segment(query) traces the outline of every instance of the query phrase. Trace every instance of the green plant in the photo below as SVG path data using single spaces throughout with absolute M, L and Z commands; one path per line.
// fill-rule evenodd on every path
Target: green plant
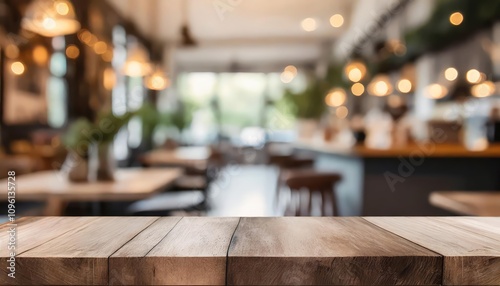
M 109 143 L 113 141 L 116 135 L 132 118 L 137 117 L 141 118 L 143 125 L 143 136 L 150 136 L 154 128 L 160 121 L 160 116 L 156 109 L 152 104 L 146 103 L 139 110 L 132 112 L 128 112 L 119 116 L 115 115 L 111 112 L 101 113 L 95 122 L 92 122 L 85 118 L 78 119 L 71 124 L 62 139 L 65 146 L 69 149 L 77 152 L 82 156 L 87 156 L 90 145 L 95 144 L 100 145 Z
M 303 91 L 299 92 L 294 92 L 289 89 L 285 90 L 284 99 L 285 100 L 290 103 L 292 112 L 297 118 L 306 119 L 320 119 L 326 109 L 326 106 L 324 102 L 324 98 L 329 88 L 329 84 L 325 81 L 317 78 L 311 78 L 307 86 Z

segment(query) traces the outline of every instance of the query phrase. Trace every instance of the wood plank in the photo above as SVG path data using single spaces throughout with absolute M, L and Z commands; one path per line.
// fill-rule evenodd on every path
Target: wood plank
M 460 223 L 461 218 L 450 219 L 413 217 L 399 218 L 375 218 L 365 218 L 374 224 L 444 256 L 443 285 L 500 285 L 500 240 L 491 237 L 492 233 L 498 230 L 498 225 L 500 218 L 483 220 L 479 218 L 474 219 L 482 224 L 472 229 L 467 226 L 471 222 Z M 483 236 L 481 229 L 492 223 L 491 229 L 495 229 Z
M 91 223 L 93 219 L 86 217 L 49 217 L 45 218 L 39 217 L 32 217 L 17 221 L 17 236 L 16 255 L 23 253 L 44 243 L 62 235 L 74 229 Z M 8 234 L 5 228 L 8 228 L 8 224 L 4 224 L 0 230 L 0 241 L 7 241 Z M 0 255 L 1 259 L 7 257 L 9 252 L 6 247 L 0 247 Z
M 228 266 L 228 284 L 233 285 L 386 285 L 439 285 L 442 278 L 442 257 L 432 252 L 371 224 L 361 218 L 309 218 L 242 218 L 229 249 Z
M 65 217 L 63 221 L 73 222 L 72 227 L 55 225 L 50 228 L 46 227 L 44 218 L 34 224 L 39 233 L 57 231 L 58 228 L 63 228 L 67 232 L 21 254 L 16 257 L 17 266 L 16 279 L 5 280 L 6 274 L 2 275 L 0 282 L 8 282 L 12 285 L 108 285 L 108 257 L 157 219 L 153 217 L 101 217 L 99 218 L 81 218 L 84 220 L 78 222 Z M 20 242 L 31 240 L 20 231 L 18 238 Z
M 151 251 L 145 255 L 143 248 L 139 251 L 131 251 L 132 247 L 125 245 L 123 249 L 128 250 L 118 252 L 110 258 L 110 279 L 111 285 L 224 285 L 226 276 L 226 257 L 231 238 L 239 221 L 239 218 L 216 218 L 186 217 L 179 221 L 175 227 L 169 232 L 167 231 L 172 222 L 166 222 L 167 226 L 162 223 L 155 224 L 152 228 L 147 230 L 151 232 L 160 231 L 168 234 L 156 245 L 157 238 L 147 242 Z
M 444 191 L 440 192 L 434 192 L 430 195 L 429 200 L 432 205 L 439 207 L 458 214 L 478 216 L 500 216 L 500 191 L 492 192 L 459 191 Z
M 46 171 L 23 175 L 17 177 L 17 188 L 16 199 L 21 201 L 24 200 L 33 200 L 44 201 L 51 197 L 56 197 L 61 200 L 76 201 L 137 200 L 143 199 L 148 197 L 173 183 L 182 175 L 183 171 L 177 168 L 132 168 L 117 170 L 115 174 L 115 181 L 105 182 L 105 181 L 82 183 L 74 183 L 69 181 L 61 172 L 55 171 Z M 0 184 L 7 184 L 5 180 L 0 180 Z M 6 193 L 3 193 L 0 197 L 6 197 Z

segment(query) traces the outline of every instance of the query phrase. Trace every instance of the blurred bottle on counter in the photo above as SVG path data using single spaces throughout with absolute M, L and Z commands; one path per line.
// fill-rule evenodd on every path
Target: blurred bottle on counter
M 487 128 L 488 140 L 492 143 L 499 143 L 500 141 L 500 110 L 498 107 L 494 107 L 490 113 L 490 117 L 487 123 Z

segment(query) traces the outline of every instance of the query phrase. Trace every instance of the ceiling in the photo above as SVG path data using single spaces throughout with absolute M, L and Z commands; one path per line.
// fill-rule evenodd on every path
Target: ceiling
M 181 70 L 214 70 L 221 71 L 238 69 L 253 70 L 264 70 L 281 68 L 286 64 L 306 65 L 320 61 L 325 55 L 325 49 L 331 50 L 335 41 L 346 32 L 349 26 L 352 12 L 357 0 L 184 0 L 107 0 L 123 16 L 134 22 L 141 32 L 151 38 L 166 44 L 166 53 L 170 58 L 169 63 Z M 180 31 L 184 22 L 188 22 L 192 35 L 199 45 L 188 48 L 180 46 Z M 316 19 L 318 26 L 314 32 L 306 32 L 301 27 L 301 21 L 309 17 Z M 344 16 L 345 22 L 341 28 L 333 28 L 328 21 L 333 14 L 340 14 Z

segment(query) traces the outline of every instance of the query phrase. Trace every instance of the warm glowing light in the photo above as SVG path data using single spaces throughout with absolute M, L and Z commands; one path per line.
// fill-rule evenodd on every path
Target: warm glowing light
M 344 72 L 349 80 L 353 82 L 358 82 L 364 78 L 366 74 L 367 70 L 366 66 L 361 62 L 359 61 L 352 61 L 345 66 Z
M 348 116 L 349 112 L 348 108 L 344 106 L 341 106 L 337 108 L 335 113 L 336 113 L 337 118 L 341 119 L 345 119 Z
M 148 89 L 155 90 L 163 90 L 169 86 L 170 85 L 170 81 L 164 73 L 159 69 L 158 69 L 151 75 L 145 78 L 145 84 Z
M 128 55 L 123 69 L 125 74 L 132 77 L 141 77 L 146 75 L 151 72 L 151 67 L 149 63 L 149 55 L 147 51 L 140 45 L 136 43 L 131 46 L 128 51 Z
M 80 53 L 80 52 L 79 48 L 75 45 L 69 45 L 66 49 L 66 56 L 71 59 L 75 59 L 79 57 Z
M 112 90 L 116 84 L 116 74 L 112 67 L 111 69 L 109 67 L 105 69 L 103 73 L 103 85 L 106 90 Z
M 463 21 L 464 19 L 463 15 L 459 12 L 454 12 L 456 13 L 451 14 L 449 20 L 451 24 L 456 26 L 460 25 Z
M 290 66 L 285 67 L 284 71 L 289 72 L 290 72 L 295 76 L 297 75 L 298 71 L 298 69 L 294 66 L 292 65 L 288 65 Z
M 53 37 L 66 35 L 75 33 L 79 30 L 81 25 L 76 18 L 75 12 L 73 6 L 69 0 L 33 0 L 26 9 L 21 24 L 24 29 L 41 35 L 47 37 Z
M 445 70 L 445 77 L 448 81 L 452 81 L 456 80 L 458 76 L 458 72 L 455 68 L 451 67 Z
M 378 96 L 386 96 L 392 93 L 393 89 L 393 86 L 391 85 L 389 77 L 386 75 L 377 75 L 368 86 L 368 90 L 371 95 Z
M 468 71 L 466 75 L 466 78 L 469 83 L 478 83 L 481 81 L 481 77 L 482 77 L 480 72 L 479 71 L 475 69 L 472 69 Z
M 362 78 L 363 76 L 361 70 L 357 68 L 355 68 L 350 71 L 349 70 L 348 76 L 349 80 L 351 80 L 353 82 L 359 82 Z
M 55 4 L 55 6 L 57 13 L 64 16 L 68 14 L 70 9 L 68 4 L 64 2 L 59 2 Z
M 445 97 L 448 93 L 448 89 L 445 87 L 439 84 L 433 84 L 427 87 L 427 95 L 429 98 L 436 99 L 440 99 Z
M 406 79 L 403 79 L 398 82 L 398 90 L 402 93 L 409 93 L 412 89 L 412 84 L 410 80 Z
M 25 72 L 25 68 L 24 64 L 18 61 L 11 64 L 11 71 L 16 75 L 21 75 Z
M 19 49 L 16 45 L 12 44 L 10 44 L 6 46 L 5 51 L 5 56 L 8 58 L 12 59 L 16 59 L 19 55 Z
M 48 30 L 52 30 L 56 28 L 56 23 L 54 19 L 50 17 L 45 17 L 42 22 L 43 28 Z
M 98 41 L 94 46 L 93 48 L 95 53 L 101 55 L 105 53 L 106 53 L 107 49 L 107 44 L 103 41 Z
M 111 62 L 113 59 L 113 51 L 111 50 L 107 50 L 102 56 L 101 54 L 102 59 L 106 62 Z
M 494 94 L 496 90 L 496 87 L 494 83 L 490 81 L 486 81 L 484 82 L 476 85 L 472 87 L 471 92 L 474 97 L 476 97 L 481 98 L 490 96 Z
M 88 30 L 82 29 L 78 34 L 79 40 L 86 44 L 89 44 L 92 39 L 92 35 Z
M 351 88 L 351 92 L 356 96 L 360 96 L 365 92 L 365 88 L 363 84 L 359 83 L 355 83 Z
M 327 95 L 325 99 L 326 104 L 329 106 L 333 107 L 337 107 L 343 105 L 346 101 L 347 96 L 346 95 L 345 91 L 343 89 L 335 88 L 330 91 Z
M 301 23 L 302 28 L 304 31 L 311 32 L 316 30 L 317 28 L 317 23 L 315 19 L 311 18 L 305 18 Z
M 343 16 L 339 14 L 334 14 L 330 19 L 330 23 L 332 26 L 333 27 L 338 28 L 340 27 L 344 24 L 344 20 Z
M 286 70 L 282 72 L 280 78 L 283 83 L 290 83 L 295 77 L 295 75 L 290 71 L 286 71 Z
M 49 55 L 47 50 L 44 46 L 40 45 L 36 45 L 38 46 L 35 46 L 32 52 L 33 60 L 36 64 L 40 65 L 44 65 L 47 63 Z

